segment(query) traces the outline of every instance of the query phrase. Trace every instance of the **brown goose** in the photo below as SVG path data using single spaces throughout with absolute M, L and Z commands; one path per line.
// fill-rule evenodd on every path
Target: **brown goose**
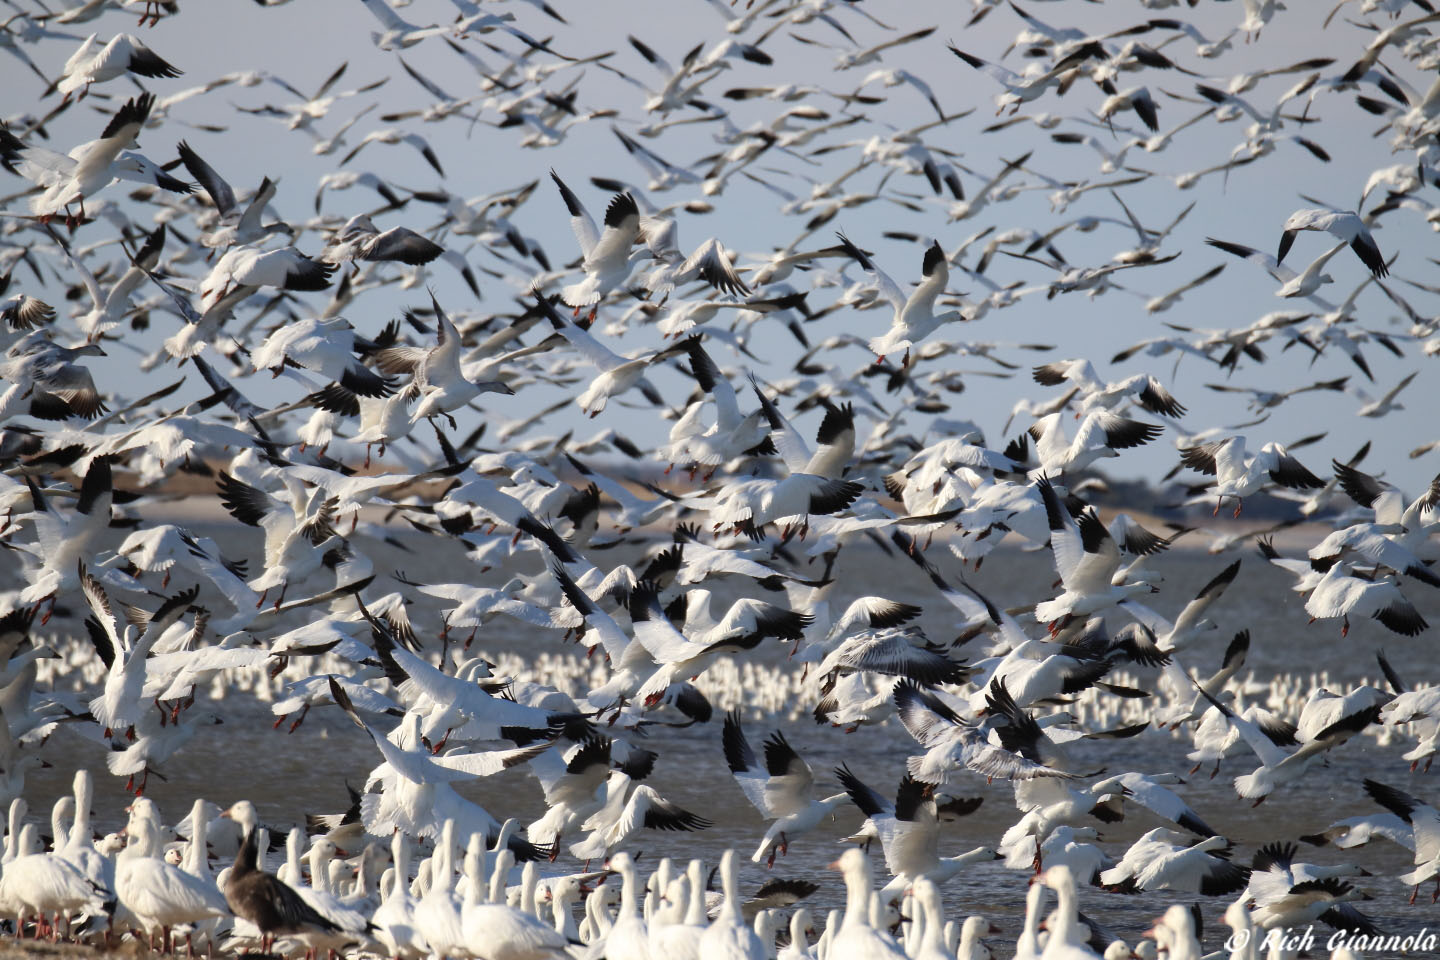
M 257 832 L 253 827 L 247 830 L 225 883 L 223 893 L 232 912 L 254 924 L 261 933 L 261 952 L 270 953 L 276 935 L 289 936 L 311 933 L 339 933 L 338 926 L 317 912 L 302 899 L 299 893 L 272 874 L 260 870 L 257 865 Z

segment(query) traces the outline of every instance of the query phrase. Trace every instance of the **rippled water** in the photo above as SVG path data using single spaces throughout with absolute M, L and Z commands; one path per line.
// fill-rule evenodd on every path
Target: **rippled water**
M 171 823 L 184 815 L 197 794 L 223 805 L 249 797 L 271 826 L 284 829 L 308 812 L 339 812 L 346 803 L 345 782 L 359 786 L 379 758 L 370 742 L 333 709 L 316 709 L 294 735 L 272 729 L 268 705 L 238 693 L 211 704 L 225 725 L 202 728 L 186 750 L 163 768 L 164 781 L 151 777 L 148 792 Z M 1187 661 L 1203 674 L 1213 669 L 1233 632 L 1249 627 L 1253 640 L 1247 669 L 1263 680 L 1278 671 L 1325 671 L 1337 686 L 1376 676 L 1374 653 L 1382 642 L 1399 671 L 1415 686 L 1438 680 L 1433 631 L 1415 639 L 1399 638 L 1370 622 L 1356 623 L 1345 640 L 1334 621 L 1305 626 L 1306 617 L 1284 576 L 1248 550 L 1240 575 L 1214 613 L 1221 629 L 1200 641 Z M 1245 863 L 1259 844 L 1317 832 L 1337 818 L 1379 810 L 1362 792 L 1360 779 L 1370 776 L 1434 801 L 1440 798 L 1436 775 L 1410 774 L 1399 744 L 1382 747 L 1369 737 L 1352 742 L 1256 809 L 1234 797 L 1229 777 L 1250 770 L 1249 760 L 1229 761 L 1215 780 L 1200 775 L 1178 790 L 1210 824 L 1236 843 L 1236 860 Z M 684 729 L 653 727 L 647 745 L 662 755 L 651 782 L 662 794 L 716 822 L 711 829 L 689 835 L 646 831 L 634 845 L 645 858 L 698 856 L 713 864 L 726 846 L 735 845 L 746 857 L 741 883 L 748 889 L 767 879 L 767 871 L 747 860 L 766 828 L 730 777 L 720 751 L 718 714 L 713 722 Z M 747 732 L 756 746 L 770 728 L 779 727 L 815 770 L 822 794 L 835 791 L 832 768 L 843 762 L 884 795 L 892 792 L 915 745 L 894 720 L 849 734 L 813 723 L 807 703 L 798 703 L 793 718 L 747 719 Z M 845 548 L 837 567 L 836 606 L 866 592 L 925 605 L 921 622 L 933 639 L 947 640 L 956 633 L 947 606 L 910 563 L 864 543 Z M 123 820 L 123 779 L 104 776 L 104 747 L 72 729 L 61 729 L 44 751 L 53 768 L 33 772 L 27 790 L 33 816 L 44 817 L 81 764 L 100 772 L 95 807 L 100 827 Z M 1351 857 L 1376 875 L 1359 881 L 1376 899 L 1359 907 L 1389 929 L 1403 931 L 1440 920 L 1440 912 L 1428 905 L 1405 906 L 1406 891 L 1391 877 L 1409 868 L 1409 854 L 1391 844 L 1344 852 L 1302 848 L 1302 858 L 1327 864 Z M 1021 924 L 1027 875 L 985 862 L 947 884 L 945 892 L 951 915 L 981 912 L 1005 929 L 995 940 L 997 955 L 1008 955 Z M 412 578 L 497 583 L 514 570 L 479 575 L 454 543 L 400 533 L 406 552 L 361 535 L 356 544 L 377 560 L 380 589 L 393 589 L 384 574 L 398 566 Z M 813 904 L 822 911 L 844 900 L 839 876 L 824 869 L 864 817 L 847 805 L 818 831 L 796 841 L 772 872 L 820 882 Z M 1188 740 L 1149 731 L 1135 740 L 1087 743 L 1077 749 L 1079 765 L 1119 771 L 1185 771 Z M 1048 555 L 1000 549 L 970 579 L 1002 605 L 1034 602 L 1055 578 Z M 1016 817 L 1009 785 L 970 777 L 953 791 L 986 798 L 978 812 L 943 830 L 942 854 L 957 854 L 980 844 L 993 844 Z M 1160 893 L 1130 897 L 1091 889 L 1082 893 L 1082 909 L 1131 941 L 1170 903 L 1189 900 Z M 515 816 L 527 822 L 544 812 L 538 784 L 522 768 L 460 788 L 500 818 Z M 1232 558 L 1176 549 L 1159 564 L 1166 578 L 1162 593 L 1147 599 L 1168 616 Z M 560 651 L 559 637 L 496 619 L 475 637 L 481 653 Z M 1123 824 L 1100 825 L 1104 848 L 1114 856 L 1159 821 L 1137 807 Z M 235 552 L 257 542 L 248 528 L 194 524 Z M 1219 948 L 1224 898 L 1205 902 L 1206 946 Z M 1440 608 L 1428 588 L 1414 583 L 1406 589 L 1431 621 L 1440 624 Z M 417 604 L 411 607 L 418 631 L 434 645 L 439 616 Z M 594 555 L 602 565 L 633 559 L 643 550 L 627 547 Z M 953 577 L 958 567 L 937 542 L 930 555 Z M 784 650 L 757 652 L 761 660 L 780 662 Z M 52 621 L 60 630 L 79 629 L 73 621 Z

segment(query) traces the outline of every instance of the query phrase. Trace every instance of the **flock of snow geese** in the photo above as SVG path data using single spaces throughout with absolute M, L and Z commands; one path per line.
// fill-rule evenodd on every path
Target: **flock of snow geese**
M 1440 230 L 1440 139 L 1440 16 L 1428 0 L 1345 0 L 1329 12 L 1307 2 L 1140 0 L 1127 27 L 1092 34 L 1093 6 L 987 0 L 933 6 L 937 25 L 904 32 L 875 0 L 681 0 L 724 32 L 684 52 L 639 38 L 599 50 L 558 0 L 331 3 L 326 16 L 364 21 L 394 75 L 342 91 L 343 65 L 309 93 L 271 69 L 207 76 L 203 44 L 153 49 L 145 26 L 211 15 L 197 0 L 5 0 L 0 218 L 0 793 L 10 808 L 0 873 L 0 916 L 13 936 L 225 952 L 507 960 L 572 957 L 629 960 L 1298 956 L 1433 951 L 1435 933 L 1370 917 L 1362 844 L 1399 847 L 1411 904 L 1440 896 L 1440 794 L 1424 778 L 1440 745 L 1440 688 L 1406 675 L 1434 666 L 1420 594 L 1439 587 L 1440 479 L 1407 495 L 1349 450 L 1328 465 L 1266 431 L 1273 409 L 1352 392 L 1364 417 L 1388 416 L 1420 370 L 1383 384 L 1363 350 L 1416 360 L 1440 351 L 1440 322 L 1405 299 L 1440 290 L 1399 276 L 1425 259 L 1376 239 L 1381 224 L 1420 219 Z M 1023 360 L 1052 346 L 967 338 L 1020 304 L 1054 312 L 1103 295 L 1122 312 L 1149 270 L 1177 258 L 1186 206 L 1161 230 L 1139 221 L 1138 190 L 1212 188 L 1332 160 L 1313 124 L 1352 109 L 1382 125 L 1378 167 L 1350 211 L 1313 201 L 1280 223 L 1276 255 L 1228 239 L 1205 242 L 1266 272 L 1292 307 L 1209 331 L 1174 323 L 1109 362 L 1186 358 L 1258 414 L 1244 426 L 1195 429 L 1173 374 L 1108 377 L 1079 325 L 1047 330 L 1074 359 Z M 313 707 L 343 720 L 324 741 L 274 732 L 293 752 L 346 746 L 374 763 L 343 816 L 293 810 L 303 827 L 269 826 L 223 751 L 185 749 L 219 712 L 249 695 L 293 733 Z M 1285 811 L 1294 833 L 1243 849 L 1208 826 L 1181 774 L 1130 771 L 1138 739 L 1192 738 L 1195 774 L 1233 757 L 1235 804 L 1277 803 L 1364 751 L 1367 777 L 1328 792 L 1371 812 L 1338 820 L 1314 805 Z M 1303 621 L 1286 638 L 1218 629 L 1243 564 L 1288 575 L 1316 631 L 1355 635 L 1333 649 L 1382 668 L 1376 683 L 1304 684 Z M 699 832 L 744 796 L 752 872 L 841 837 L 844 904 L 819 915 L 820 876 L 774 880 L 747 897 L 733 850 L 707 866 L 655 831 Z M 1169 436 L 1191 496 L 1177 522 L 1096 511 L 1108 488 L 1095 465 Z M 840 734 L 866 725 L 905 766 L 812 768 L 786 731 L 809 717 Z M 97 819 L 93 773 L 73 768 L 73 795 L 26 796 L 27 771 L 79 767 L 76 735 L 97 743 L 134 803 Z M 1001 859 L 1013 883 L 988 895 L 1025 903 L 1024 929 L 1006 931 L 945 901 L 946 882 Z M 1303 23 L 1353 43 L 1353 60 L 1318 57 L 1227 75 L 1225 61 Z M 760 255 L 682 242 L 679 227 L 738 204 L 783 232 Z M 493 190 L 476 147 L 452 157 L 433 133 L 469 127 L 493 155 L 542 148 L 552 160 L 523 186 Z M 1042 389 L 987 440 L 965 386 L 981 377 L 1032 378 Z M 723 762 L 735 780 L 709 809 L 667 798 L 646 780 L 665 767 Z M 179 823 L 163 820 L 149 778 L 189 765 L 241 797 L 197 798 Z M 1013 787 L 1014 825 L 967 853 L 949 850 L 987 784 Z M 317 184 L 313 215 L 280 202 L 292 148 L 342 159 Z M 1165 892 L 1151 931 L 1128 944 L 1082 911 Z M 1163 586 L 1194 527 L 1209 527 L 1218 559 L 1193 597 Z M 566 143 L 591 122 L 609 125 L 640 180 L 618 179 Z M 545 808 L 485 809 L 461 789 L 527 774 L 540 782 Z M 1284 389 L 1237 382 L 1291 348 L 1332 377 Z M 276 169 L 237 169 L 229 122 L 262 123 Z M 1014 548 L 1050 553 L 1058 581 L 1001 582 Z M 381 148 L 434 188 L 408 188 L 349 164 Z M 1167 176 L 1146 169 L 1206 143 L 1224 143 L 1216 166 Z M 1143 305 L 1149 318 L 1222 275 L 1227 260 Z M 832 76 L 787 74 L 790 49 L 834 53 Z M 1002 157 L 979 135 L 1019 127 L 1040 144 Z M 1153 826 L 1125 849 L 1097 833 L 1128 815 Z M 649 748 L 677 728 L 706 732 L 688 757 Z M 1252 643 L 1296 672 L 1245 679 Z M 966 43 L 1004 20 L 1020 31 L 1006 51 Z M 1048 191 L 1047 222 L 1023 227 L 1009 211 Z M 932 232 L 879 229 L 880 209 L 928 222 Z M 51 136 L 83 114 L 95 137 L 73 147 Z M 1135 243 L 1108 261 L 1082 255 L 1110 233 Z M 916 97 L 925 122 L 903 130 L 884 121 Z M 353 188 L 350 216 L 319 213 L 327 194 Z M 467 90 L 434 80 L 440 62 L 475 74 Z M 719 148 L 692 163 L 664 159 L 698 138 Z M 411 105 L 356 127 L 402 85 Z M 1406 652 L 1398 671 L 1370 639 L 1387 632 Z M 255 90 L 294 98 L 283 106 L 220 100 Z M 954 250 L 934 238 L 961 220 L 976 231 Z M 829 182 L 810 176 L 829 154 L 853 165 Z M 624 92 L 603 110 L 586 104 L 599 80 Z M 392 568 L 397 551 L 413 555 L 432 583 Z M 575 245 L 536 239 L 567 216 Z M 1192 21 L 1202 14 L 1234 23 L 1208 38 Z M 1318 922 L 1341 932 L 1315 946 L 1300 936 Z M 48 834 L 26 816 L 55 801 Z

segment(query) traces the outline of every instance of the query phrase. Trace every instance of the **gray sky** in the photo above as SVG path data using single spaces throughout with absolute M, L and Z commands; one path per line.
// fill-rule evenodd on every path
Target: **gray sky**
M 1152 371 L 1191 409 L 1183 424 L 1191 430 L 1252 420 L 1242 396 L 1214 394 L 1202 386 L 1225 375 L 1204 360 L 1138 357 L 1112 367 L 1109 356 L 1137 340 L 1170 334 L 1161 320 L 1198 329 L 1244 326 L 1269 311 L 1304 307 L 1272 296 L 1276 284 L 1258 268 L 1203 245 L 1210 235 L 1273 251 L 1283 219 L 1309 195 L 1351 209 L 1372 169 L 1414 160 L 1371 134 L 1382 122 L 1356 107 L 1354 93 L 1320 93 L 1310 111 L 1324 122 L 1285 126 L 1318 142 L 1334 159 L 1325 165 L 1291 142 L 1251 166 L 1176 191 L 1169 176 L 1221 163 L 1244 138 L 1245 119 L 1219 125 L 1209 118 L 1186 130 L 1162 153 L 1129 152 L 1128 165 L 1170 175 L 1124 189 L 1125 201 L 1146 226 L 1160 228 L 1192 201 L 1197 205 L 1162 249 L 1182 254 L 1171 264 L 1116 275 L 1132 293 L 1036 295 L 973 324 L 948 327 L 931 339 L 1055 343 L 1054 352 L 999 351 L 1014 364 L 1087 356 L 1109 377 Z M 313 89 L 343 60 L 350 64 L 339 90 L 391 77 L 382 89 L 337 102 L 317 128 L 326 135 L 372 101 L 379 104 L 346 135 L 353 146 L 390 111 L 423 106 L 429 96 L 369 39 L 377 23 L 357 0 L 315 0 L 266 9 L 245 0 L 187 4 L 183 15 L 138 33 L 186 74 L 145 84 L 161 97 L 236 69 L 269 71 L 303 90 Z M 448 173 L 442 181 L 409 146 L 370 145 L 350 165 L 404 186 L 476 197 L 558 171 L 598 217 L 607 197 L 587 182 L 592 174 L 646 182 L 608 127 L 632 131 L 643 121 L 643 91 L 592 65 L 552 74 L 546 86 L 556 90 L 583 72 L 577 107 L 616 109 L 620 117 L 577 125 L 558 148 L 519 150 L 524 131 L 453 119 L 442 124 L 404 123 L 431 141 Z M 866 8 L 902 32 L 938 24 L 930 38 L 885 53 L 884 66 L 909 69 L 929 82 L 946 113 L 974 112 L 924 137 L 978 175 L 961 175 L 970 194 L 1005 160 L 1034 150 L 1028 168 L 1060 180 L 1109 181 L 1089 147 L 1056 145 L 1029 123 L 986 135 L 999 86 L 946 51 L 947 40 L 978 56 L 1023 70 L 1021 51 L 1005 51 L 1024 23 L 1003 6 L 967 30 L 968 3 L 867 4 Z M 1278 340 L 1263 345 L 1270 362 L 1243 365 L 1229 382 L 1275 390 L 1343 375 L 1376 395 L 1413 369 L 1424 371 L 1403 397 L 1409 409 L 1374 422 L 1353 415 L 1361 400 L 1344 393 L 1315 393 L 1292 401 L 1246 433 L 1253 446 L 1328 430 L 1327 439 L 1300 455 L 1317 474 L 1370 438 L 1375 448 L 1365 465 L 1414 490 L 1436 472 L 1434 456 L 1409 461 L 1407 451 L 1436 435 L 1428 420 L 1435 393 L 1420 344 L 1404 344 L 1404 359 L 1367 344 L 1374 386 L 1336 349 L 1313 361 L 1308 349 L 1281 350 Z M 174 158 L 176 140 L 185 139 L 238 188 L 251 189 L 265 175 L 281 182 L 275 208 L 289 220 L 311 216 L 315 183 L 348 148 L 317 158 L 306 135 L 232 109 L 293 100 L 275 84 L 226 87 L 177 106 L 161 128 L 144 131 L 139 149 L 160 163 Z M 844 211 L 812 238 L 823 245 L 841 228 L 903 286 L 919 278 L 920 248 L 881 237 L 882 230 L 934 236 L 948 250 L 983 227 L 1048 229 L 1076 216 L 1124 216 L 1106 190 L 1088 192 L 1065 212 L 1051 212 L 1047 189 L 1032 190 L 962 223 L 947 223 L 948 202 L 932 197 L 924 177 L 893 175 L 885 186 L 925 208 L 918 214 L 882 200 Z M 557 23 L 526 3 L 485 5 L 516 14 L 516 25 L 574 57 L 614 50 L 607 63 L 652 86 L 660 77 L 625 40 L 632 33 L 675 63 L 695 44 L 727 37 L 717 4 L 687 0 L 582 3 L 552 0 L 570 24 Z M 1252 44 L 1241 40 L 1218 60 L 1200 60 L 1187 38 L 1163 48 L 1182 67 L 1219 78 L 1323 55 L 1337 58 L 1324 76 L 1341 73 L 1373 36 L 1338 17 L 1322 30 L 1329 4 L 1291 2 Z M 805 83 L 849 93 L 878 65 L 834 71 L 835 50 L 795 41 L 792 34 L 844 46 L 838 31 L 815 22 L 779 29 L 765 45 L 774 66 L 735 62 L 701 96 L 728 109 L 739 128 L 772 120 L 786 105 L 760 100 L 733 104 L 720 95 L 729 87 Z M 772 194 L 737 176 L 704 217 L 681 215 L 680 236 L 687 250 L 713 234 L 734 250 L 762 253 L 791 241 L 809 215 L 783 217 Z M 1031 3 L 1023 9 L 1052 23 L 1097 33 L 1172 14 L 1192 21 L 1213 41 L 1238 24 L 1244 9 L 1238 2 L 1150 11 L 1134 3 Z M 994 447 L 1004 445 L 1000 429 L 1017 398 L 1050 396 L 1022 370 L 1011 380 L 971 375 L 946 416 L 977 421 Z M 1386 256 L 1399 252 L 1391 282 L 1424 315 L 1431 297 L 1400 282 L 1403 277 L 1429 282 L 1432 232 L 1418 215 L 1403 211 L 1386 218 L 1376 238 Z M 889 96 L 885 105 L 857 107 L 865 119 L 810 144 L 858 141 L 933 119 L 934 111 L 913 88 L 872 84 L 864 92 Z M 808 162 L 773 150 L 749 169 L 801 197 L 854 162 L 858 152 L 841 150 Z M 559 264 L 578 254 L 561 200 L 547 181 L 515 219 Z M 452 313 L 504 311 L 530 277 L 482 277 L 486 301 L 478 305 L 453 271 L 438 264 L 427 280 Z M 1058 129 L 1094 134 L 1118 148 L 1138 121 L 1128 112 L 1117 117 L 1117 135 L 1075 121 L 1105 100 L 1094 84 L 1082 79 L 1061 99 L 1050 93 L 1031 107 L 1069 117 Z M 535 432 L 612 427 L 653 446 L 669 427 L 655 412 L 613 403 L 591 428 L 574 409 Z M 476 93 L 476 74 L 436 36 L 401 55 L 454 96 Z M 1134 231 L 1107 223 L 1090 233 L 1065 232 L 1055 244 L 1073 265 L 1100 265 L 1135 243 Z M 1193 98 L 1196 77 L 1152 70 L 1118 79 L 1121 88 L 1144 82 L 1160 101 L 1162 131 L 1202 109 L 1164 96 L 1162 90 Z M 675 127 L 643 143 L 679 165 L 727 147 L 712 140 L 712 124 Z M 781 327 L 763 323 L 754 329 L 749 348 L 769 361 L 755 370 L 767 381 L 783 381 L 801 350 Z M 347 315 L 362 331 L 375 332 L 405 305 L 424 304 L 424 291 L 389 289 L 363 297 Z M 1173 427 L 1157 442 L 1107 465 L 1116 475 L 1158 478 L 1175 462 Z M 830 314 L 807 329 L 813 343 L 840 332 L 872 337 L 888 324 L 888 312 L 846 310 Z M 0 114 L 39 110 L 40 81 L 6 56 Z M 64 149 L 96 135 L 103 121 L 83 103 L 53 124 L 51 145 Z M 1223 262 L 1226 272 L 1163 315 L 1147 316 L 1143 303 Z M 1400 332 L 1395 308 L 1372 286 L 1360 295 L 1357 325 Z M 1332 260 L 1326 298 L 1339 302 L 1367 275 L 1348 250 Z M 1052 276 L 1044 266 L 1001 256 L 988 269 L 997 282 L 1043 283 Z M 519 417 L 562 397 L 559 390 L 534 386 L 487 409 Z M 354 189 L 326 196 L 324 209 L 343 218 L 379 205 L 373 192 Z M 455 7 L 440 0 L 417 0 L 398 12 L 416 25 L 448 22 Z M 416 202 L 377 221 L 423 229 L 439 221 L 439 208 Z M 863 45 L 893 36 L 847 9 L 834 14 Z M 56 73 L 75 44 L 53 40 L 28 50 L 48 73 Z M 519 52 L 516 39 L 495 32 L 463 42 L 498 70 L 503 62 L 480 39 Z M 1286 262 L 1298 269 L 1326 248 L 1328 238 L 1302 234 Z M 1265 108 L 1301 74 L 1266 79 L 1245 96 Z M 611 346 L 626 353 L 657 345 L 655 328 L 638 325 Z M 112 13 L 73 32 L 137 32 L 132 17 Z M 96 368 L 102 387 L 120 391 L 133 366 L 127 361 Z M 661 371 L 656 382 L 675 405 L 690 387 L 679 375 Z M 887 171 L 875 165 L 850 179 L 846 190 L 872 191 Z M 1384 61 L 1421 90 L 1430 81 L 1392 51 Z M 866 365 L 867 352 L 846 347 L 829 358 L 845 371 Z M 931 365 L 989 372 L 999 369 L 981 359 L 950 357 Z M 79 245 L 108 238 L 114 229 L 102 221 L 75 235 Z M 710 348 L 721 364 L 736 371 L 749 361 L 717 343 Z M 651 197 L 657 203 L 681 202 L 699 191 L 684 187 Z M 481 250 L 466 253 L 476 269 L 504 266 Z M 982 293 L 960 271 L 952 271 L 952 291 Z M 176 321 L 157 312 L 154 330 L 168 337 Z M 99 89 L 121 98 L 133 90 L 123 79 Z M 905 426 L 921 436 L 929 418 L 910 413 Z M 322 239 L 310 232 L 297 245 L 314 254 Z M 17 192 L 24 184 L 6 174 L 0 190 Z M 835 293 L 819 289 L 810 302 L 822 307 Z M 837 99 L 808 100 L 839 115 Z M 317 310 L 326 302 L 318 293 L 301 301 Z M 168 368 L 151 376 L 156 385 L 175 376 Z M 223 125 L 213 133 L 186 124 Z M 973 267 L 979 244 L 962 259 Z

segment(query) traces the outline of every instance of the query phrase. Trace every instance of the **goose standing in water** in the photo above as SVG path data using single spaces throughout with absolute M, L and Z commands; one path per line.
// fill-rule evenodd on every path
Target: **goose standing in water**
M 725 898 L 719 914 L 711 923 L 699 940 L 699 960 L 766 960 L 767 948 L 751 927 L 746 925 L 742 917 L 738 886 L 738 868 L 733 849 L 727 849 L 722 856 L 720 870 Z
M 840 871 L 844 878 L 847 892 L 844 918 L 838 931 L 830 943 L 829 956 L 850 958 L 850 960 L 897 960 L 906 956 L 891 936 L 875 928 L 870 921 L 871 901 L 873 896 L 870 862 L 859 848 L 851 848 L 829 867 Z
M 337 924 L 321 915 L 306 903 L 297 891 L 280 881 L 275 875 L 262 871 L 258 866 L 258 830 L 251 826 L 246 833 L 223 887 L 224 898 L 233 914 L 253 924 L 261 933 L 261 953 L 270 953 L 276 936 L 294 936 L 315 933 L 328 935 L 338 933 L 340 929 Z
M 230 913 L 226 897 L 213 885 L 161 859 L 161 842 L 156 824 L 147 817 L 132 816 L 126 830 L 129 840 L 116 861 L 116 894 L 149 934 L 160 933 L 160 950 L 171 952 L 171 929 L 178 924 L 193 924 Z

